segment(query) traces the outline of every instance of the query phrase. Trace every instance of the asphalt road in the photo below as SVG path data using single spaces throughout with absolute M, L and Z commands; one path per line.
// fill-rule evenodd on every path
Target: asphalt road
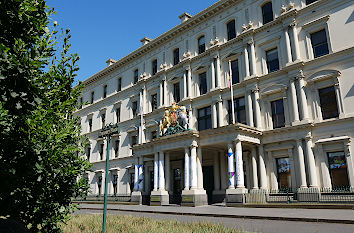
M 232 227 L 249 232 L 279 233 L 354 233 L 354 224 L 319 223 L 305 222 L 290 221 L 268 220 L 248 219 L 226 218 L 215 217 L 195 216 L 174 215 L 170 214 L 143 213 L 124 211 L 108 211 L 109 214 L 120 215 L 128 215 L 149 217 L 154 219 L 167 220 L 175 220 L 183 222 L 206 222 L 219 223 L 224 225 L 228 227 Z M 103 211 L 96 210 L 78 210 L 75 214 L 99 214 Z

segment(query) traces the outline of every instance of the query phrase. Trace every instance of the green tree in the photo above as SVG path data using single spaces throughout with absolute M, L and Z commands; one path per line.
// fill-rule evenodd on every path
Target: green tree
M 73 208 L 71 200 L 74 197 L 87 195 L 88 185 L 83 178 L 78 179 L 89 169 L 90 164 L 81 156 L 87 143 L 87 139 L 80 135 L 81 129 L 79 118 L 72 117 L 82 88 L 81 84 L 73 88 L 74 79 L 78 70 L 77 64 L 78 54 L 69 54 L 70 42 L 70 30 L 58 32 L 56 22 L 50 23 L 50 16 L 55 12 L 47 6 L 45 0 L 7 0 L 0 2 L 0 75 L 0 215 L 22 222 L 32 232 L 60 232 L 60 223 L 66 221 Z

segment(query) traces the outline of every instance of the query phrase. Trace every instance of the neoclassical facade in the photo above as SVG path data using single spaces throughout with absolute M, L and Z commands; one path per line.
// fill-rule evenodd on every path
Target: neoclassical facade
M 82 131 L 91 140 L 85 155 L 93 165 L 92 171 L 86 174 L 94 197 L 103 193 L 107 141 L 98 135 L 102 127 L 110 123 L 118 123 L 120 132 L 112 136 L 109 146 L 110 158 L 108 189 L 110 195 L 129 195 L 132 202 L 155 205 L 163 205 L 171 203 L 195 206 L 225 201 L 229 205 L 248 202 L 271 202 L 273 197 L 285 195 L 297 201 L 325 201 L 329 194 L 340 188 L 349 193 L 354 192 L 353 138 L 354 134 L 354 2 L 346 0 L 221 0 L 194 16 L 184 13 L 180 16 L 181 23 L 155 39 L 143 38 L 141 47 L 118 61 L 109 58 L 106 68 L 84 81 L 86 86 L 80 99 L 83 105 L 75 114 L 81 117 Z M 166 110 L 174 103 L 187 108 L 188 130 L 164 135 L 166 129 L 160 128 Z M 226 72 L 232 71 L 231 88 Z

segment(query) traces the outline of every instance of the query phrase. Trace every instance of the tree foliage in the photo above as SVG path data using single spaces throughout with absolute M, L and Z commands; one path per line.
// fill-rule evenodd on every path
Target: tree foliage
M 86 145 L 87 139 L 80 135 L 81 130 L 79 120 L 73 116 L 82 85 L 72 88 L 78 67 L 77 63 L 79 59 L 78 54 L 69 54 L 70 44 L 70 30 L 57 30 L 56 22 L 50 22 L 50 16 L 55 12 L 47 6 L 45 0 L 8 0 L 0 2 L 0 63 L 0 194 L 0 215 L 22 222 L 32 232 L 56 232 L 60 231 L 58 223 L 66 221 L 67 215 L 74 209 L 71 201 L 73 197 L 86 195 L 88 188 L 85 179 L 79 179 L 89 168 L 89 163 L 82 158 L 83 149 Z

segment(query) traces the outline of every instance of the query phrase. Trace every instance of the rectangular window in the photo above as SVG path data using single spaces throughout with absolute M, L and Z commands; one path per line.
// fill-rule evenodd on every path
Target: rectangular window
M 179 83 L 175 83 L 173 86 L 173 92 L 174 100 L 176 103 L 180 101 L 180 83 L 178 82 Z
M 103 90 L 103 98 L 106 98 L 107 96 L 107 85 L 104 85 Z
M 90 103 L 93 104 L 94 100 L 94 90 L 93 92 L 92 90 L 91 95 Z
M 228 23 L 227 24 L 227 36 L 228 40 L 230 40 L 236 37 L 235 22 L 235 20 L 233 20 Z
M 200 109 L 198 109 L 198 130 L 200 131 L 204 130 L 209 129 L 212 127 L 211 120 L 211 108 L 209 105 L 208 107 Z
M 311 42 L 314 55 L 314 59 L 315 58 L 325 55 L 329 53 L 329 50 L 327 40 L 326 32 L 324 29 L 317 32 L 311 34 Z
M 199 87 L 200 95 L 202 95 L 206 93 L 207 93 L 207 83 L 206 74 L 205 72 L 200 74 L 199 75 Z
M 120 121 L 121 109 L 120 108 L 116 108 L 116 120 L 118 124 Z
M 137 137 L 138 136 L 134 135 L 132 136 L 131 137 L 131 146 L 133 146 L 137 144 Z
M 122 78 L 118 78 L 117 89 L 117 91 L 121 91 L 122 85 Z
M 277 160 L 276 158 L 277 172 L 277 176 L 278 186 L 279 190 L 285 189 L 284 191 L 292 187 L 291 184 L 291 176 L 290 163 L 290 159 L 288 158 L 278 158 Z
M 265 24 L 269 22 L 273 21 L 273 15 L 272 6 L 272 2 L 269 2 L 265 4 L 262 7 L 263 24 Z
M 137 68 L 134 72 L 134 84 L 138 82 L 139 74 L 139 72 Z
M 101 145 L 100 143 L 100 148 L 99 152 L 100 156 L 100 160 L 103 160 L 104 146 L 103 142 Z
M 157 94 L 153 94 L 152 96 L 151 94 L 151 103 L 152 111 L 156 109 L 157 109 Z
M 306 5 L 308 5 L 312 3 L 318 1 L 316 0 L 306 0 Z
M 266 51 L 266 60 L 268 72 L 269 73 L 279 70 L 279 65 L 278 52 L 276 48 L 268 51 Z
M 135 177 L 134 173 L 130 173 L 130 191 L 133 192 L 134 190 Z
M 83 103 L 83 97 L 80 97 L 79 104 L 79 109 L 82 109 Z
M 114 189 L 113 191 L 115 196 L 117 195 L 118 189 L 117 191 L 118 187 L 117 188 L 118 180 L 118 175 L 113 175 L 113 181 L 112 182 Z
M 239 97 L 241 98 L 235 98 L 234 101 L 235 120 L 238 123 L 246 124 L 246 117 L 245 102 L 245 98 L 243 97 Z M 228 103 L 228 116 L 229 124 L 233 123 L 232 122 L 232 115 L 231 100 L 229 100 Z
M 137 115 L 137 101 L 133 101 L 135 102 L 132 102 L 132 111 L 133 117 L 136 117 Z
M 232 84 L 240 83 L 239 82 L 239 73 L 238 60 L 233 60 L 235 61 L 231 61 L 232 78 Z
M 201 36 L 200 38 L 199 36 L 198 43 L 198 53 L 200 54 L 205 52 L 205 36 Z
M 106 114 L 104 113 L 101 114 L 102 128 L 105 127 L 106 118 Z
M 86 152 L 87 160 L 90 161 L 91 151 L 91 147 L 88 147 L 86 150 Z
M 339 116 L 338 112 L 338 108 L 335 91 L 334 86 L 329 87 L 320 89 L 319 88 L 320 106 L 321 106 L 322 118 L 325 119 L 335 118 Z
M 349 183 L 347 171 L 347 167 L 345 155 L 343 151 L 339 152 L 331 152 L 327 153 L 328 157 L 328 162 L 329 170 L 333 189 L 334 188 L 345 187 L 349 186 Z
M 173 52 L 173 65 L 177 65 L 179 62 L 179 48 L 176 48 Z
M 92 118 L 88 119 L 89 128 L 89 132 L 92 132 Z
M 271 104 L 272 116 L 273 128 L 280 128 L 285 126 L 285 119 L 284 110 L 283 99 L 278 99 L 280 100 L 272 101 Z
M 115 157 L 116 158 L 118 158 L 119 152 L 119 150 L 120 140 L 116 140 L 114 145 Z
M 156 59 L 152 61 L 152 75 L 156 74 L 157 72 L 157 59 Z

